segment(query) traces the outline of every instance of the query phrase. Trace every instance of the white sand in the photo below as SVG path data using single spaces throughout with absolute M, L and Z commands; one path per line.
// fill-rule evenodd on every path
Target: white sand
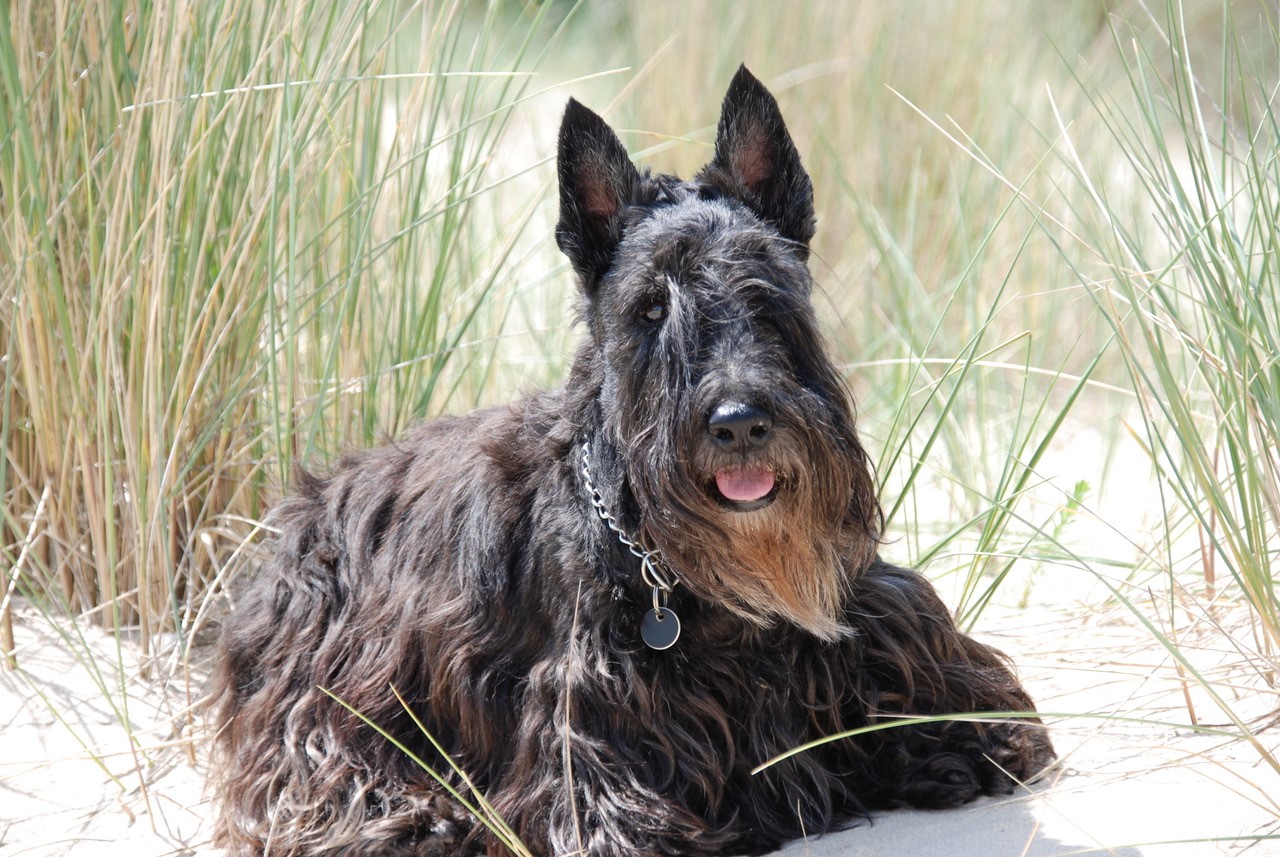
M 1041 711 L 1112 717 L 1050 718 L 1062 765 L 1042 782 L 1011 797 L 983 799 L 963 809 L 940 812 L 900 811 L 879 815 L 870 827 L 793 844 L 780 852 L 787 857 L 875 855 L 1030 857 L 1077 854 L 1112 854 L 1127 857 L 1193 857 L 1197 855 L 1280 855 L 1280 839 L 1256 840 L 1258 836 L 1280 836 L 1280 776 L 1246 743 L 1183 728 L 1115 719 L 1129 718 L 1176 723 L 1189 722 L 1181 684 L 1165 650 L 1121 610 L 1086 619 L 1048 620 L 1017 627 L 1029 617 L 1009 617 L 1007 636 L 980 635 L 1013 655 Z M 1218 649 L 1220 638 L 1196 653 L 1196 667 L 1238 688 L 1240 698 L 1231 700 L 1237 713 L 1259 714 L 1276 704 L 1276 691 L 1252 694 L 1246 689 L 1259 679 L 1240 674 L 1238 654 Z M 1203 693 L 1191 692 L 1192 703 L 1203 726 L 1224 729 L 1227 720 Z M 1280 750 L 1280 737 L 1274 727 L 1260 736 L 1267 751 Z
M 204 737 L 203 726 L 187 720 L 188 701 L 182 676 L 165 683 L 139 678 L 135 646 L 125 644 L 118 651 L 110 636 L 97 629 L 59 622 L 57 630 L 28 607 L 19 611 L 16 632 L 20 672 L 0 672 L 0 854 L 9 857 L 36 855 L 128 855 L 132 857 L 192 853 L 216 853 L 207 845 L 210 813 L 203 791 L 203 768 L 192 761 Z M 192 698 L 200 692 L 204 676 L 191 676 Z M 125 685 L 121 686 L 120 660 L 126 664 Z
M 117 648 L 104 633 L 83 629 L 64 639 L 27 606 L 18 615 L 21 673 L 0 673 L 0 853 L 7 857 L 38 855 L 124 855 L 209 854 L 210 808 L 204 796 L 199 723 L 188 718 L 189 701 L 181 672 L 164 686 L 137 678 L 134 650 L 125 646 L 127 704 L 135 745 L 123 727 Z M 945 812 L 898 811 L 879 815 L 873 824 L 788 846 L 782 855 L 1032 856 L 1089 853 L 1128 855 L 1280 855 L 1280 840 L 1234 839 L 1280 834 L 1280 776 L 1246 743 L 1173 726 L 1077 716 L 1051 719 L 1064 767 L 1029 792 Z M 1168 654 L 1123 610 L 1110 610 L 1064 619 L 1041 612 L 985 617 L 984 627 L 1004 630 L 983 637 L 1014 655 L 1041 710 L 1188 723 L 1185 697 Z M 1260 717 L 1276 707 L 1277 697 L 1231 645 L 1231 635 L 1202 625 L 1181 633 L 1198 669 L 1213 677 L 1240 717 Z M 1202 724 L 1225 728 L 1227 719 L 1203 692 L 1191 692 L 1191 702 Z M 1273 727 L 1259 738 L 1270 753 L 1280 749 L 1280 736 Z M 204 676 L 190 676 L 192 698 L 198 695 Z

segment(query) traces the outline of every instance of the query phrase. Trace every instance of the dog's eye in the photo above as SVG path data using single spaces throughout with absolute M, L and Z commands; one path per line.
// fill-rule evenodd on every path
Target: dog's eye
M 659 301 L 655 301 L 646 308 L 642 313 L 643 318 L 649 322 L 656 323 L 663 321 L 667 315 L 667 308 L 665 304 Z

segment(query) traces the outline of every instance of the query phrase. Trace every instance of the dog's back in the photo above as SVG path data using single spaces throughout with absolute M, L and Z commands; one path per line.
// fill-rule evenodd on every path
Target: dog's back
M 440 842 L 454 839 L 448 820 L 465 820 L 458 808 L 442 812 L 441 793 L 407 755 L 329 697 L 346 702 L 442 770 L 449 770 L 394 696 L 397 691 L 416 709 L 429 708 L 432 725 L 473 775 L 482 778 L 501 767 L 515 725 L 513 695 L 529 664 L 521 661 L 521 635 L 539 634 L 537 615 L 513 623 L 504 607 L 517 585 L 531 496 L 527 481 L 502 468 L 513 456 L 494 457 L 488 449 L 512 449 L 530 441 L 522 410 L 507 406 L 422 424 L 399 442 L 348 456 L 326 480 L 299 471 L 293 493 L 271 513 L 273 558 L 233 611 L 224 630 L 217 669 L 218 787 L 224 818 L 219 834 L 231 853 L 320 853 L 402 847 L 423 836 L 422 823 L 435 825 Z M 467 709 L 474 690 L 493 705 L 481 716 Z M 508 645 L 475 649 L 476 634 L 503 637 Z

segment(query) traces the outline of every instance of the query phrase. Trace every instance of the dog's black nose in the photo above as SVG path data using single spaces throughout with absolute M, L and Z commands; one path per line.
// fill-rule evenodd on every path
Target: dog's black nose
M 765 408 L 736 401 L 730 401 L 721 404 L 714 409 L 707 421 L 707 428 L 713 442 L 722 449 L 741 452 L 754 448 L 762 448 L 769 442 L 774 422 L 771 414 Z

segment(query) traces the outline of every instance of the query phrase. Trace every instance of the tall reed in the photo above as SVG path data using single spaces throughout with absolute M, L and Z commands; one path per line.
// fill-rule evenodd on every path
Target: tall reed
M 1132 23 L 1118 21 L 1112 30 L 1126 85 L 1119 89 L 1083 78 L 1090 105 L 1112 137 L 1116 161 L 1100 163 L 1076 145 L 1064 124 L 1063 142 L 1074 177 L 1089 193 L 1078 220 L 1106 265 L 1105 277 L 1091 281 L 1090 295 L 1115 334 L 1141 410 L 1138 432 L 1166 495 L 1160 563 L 1174 581 L 1199 578 L 1210 602 L 1224 586 L 1254 609 L 1257 652 L 1273 656 L 1280 650 L 1280 427 L 1280 113 L 1277 109 L 1276 19 L 1249 21 L 1272 47 L 1259 52 L 1242 35 L 1231 4 L 1221 6 L 1217 63 L 1206 68 L 1188 37 L 1188 9 L 1181 3 L 1168 0 L 1162 14 Z
M 54 609 L 88 614 L 113 627 L 137 626 L 144 649 L 163 631 L 184 633 L 228 561 L 238 556 L 267 500 L 288 478 L 289 468 L 446 406 L 454 396 L 474 396 L 484 351 L 461 346 L 490 335 L 501 325 L 503 273 L 530 220 L 533 204 L 493 205 L 491 189 L 537 162 L 534 152 L 511 164 L 496 156 L 514 105 L 532 92 L 532 75 L 557 37 L 545 11 L 503 5 L 316 2 L 153 4 L 115 0 L 24 0 L 0 16 L 0 189 L 4 240 L 0 338 L 5 344 L 0 479 L 6 554 L 17 587 Z

